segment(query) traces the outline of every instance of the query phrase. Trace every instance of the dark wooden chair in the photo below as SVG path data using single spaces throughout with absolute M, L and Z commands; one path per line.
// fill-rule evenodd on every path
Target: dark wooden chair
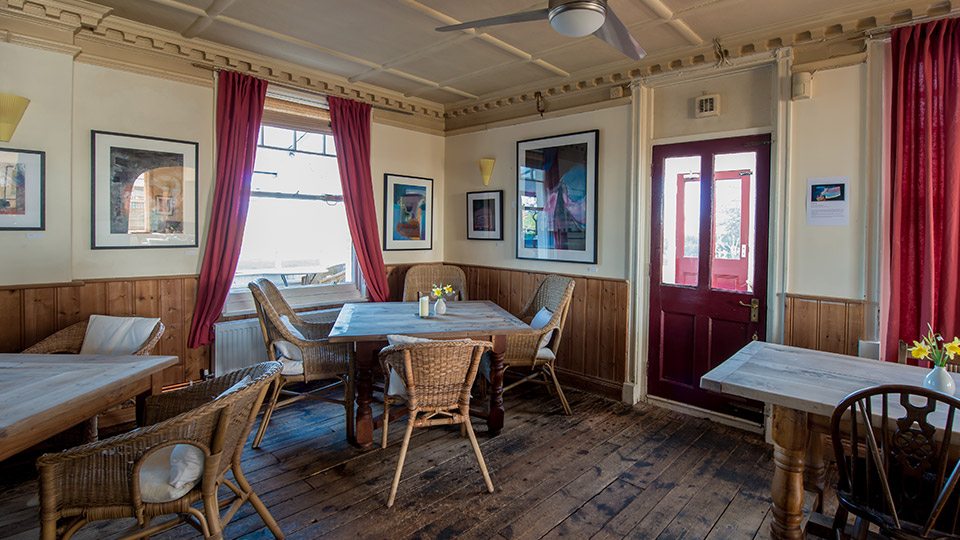
M 960 401 L 955 397 L 918 387 L 901 385 L 884 385 L 858 391 L 845 398 L 836 408 L 831 419 L 831 434 L 839 476 L 837 491 L 839 506 L 834 520 L 832 538 L 841 539 L 850 513 L 855 514 L 854 538 L 866 538 L 869 523 L 875 524 L 885 537 L 897 539 L 957 539 L 958 515 L 960 511 L 960 497 L 955 489 L 960 475 L 960 465 L 951 453 L 954 431 L 960 429 L 955 423 Z

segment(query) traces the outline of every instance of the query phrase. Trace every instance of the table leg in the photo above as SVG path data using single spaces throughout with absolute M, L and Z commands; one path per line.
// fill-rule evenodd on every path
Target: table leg
M 372 446 L 374 425 L 371 405 L 372 399 L 373 367 L 380 347 L 378 342 L 356 342 L 356 349 L 356 420 L 355 439 L 354 444 L 362 448 L 368 448 Z
M 506 337 L 503 335 L 497 335 L 492 337 L 494 347 L 492 352 L 490 370 L 491 388 L 489 412 L 487 420 L 488 428 L 488 436 L 492 437 L 497 435 L 501 432 L 504 422 L 504 414 L 502 394 L 503 392 L 503 378 L 504 370 L 503 361 L 506 344 Z
M 774 443 L 774 459 L 776 467 L 772 486 L 773 512 L 771 526 L 771 537 L 775 539 L 785 539 L 796 540 L 805 538 L 805 533 L 802 528 L 804 493 L 803 481 L 805 452 L 808 436 L 807 413 L 774 404 L 772 411 L 772 436 Z
M 826 466 L 824 460 L 823 435 L 820 432 L 810 431 L 809 436 L 809 442 L 807 446 L 804 473 L 804 485 L 806 489 L 817 492 L 818 499 L 813 509 L 814 512 L 822 512 L 824 492 L 826 481 Z

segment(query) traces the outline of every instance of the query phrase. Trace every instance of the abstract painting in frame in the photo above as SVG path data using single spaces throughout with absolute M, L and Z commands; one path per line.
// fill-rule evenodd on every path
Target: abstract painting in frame
M 517 143 L 518 199 L 517 212 L 517 258 L 587 263 L 597 263 L 597 187 L 598 129 L 557 136 L 521 141 Z
M 432 250 L 432 234 L 434 209 L 433 202 L 433 179 L 386 173 L 384 179 L 384 250 Z
M 39 151 L 0 148 L 0 230 L 45 230 L 45 152 Z
M 495 191 L 467 192 L 467 239 L 493 240 L 503 240 L 503 212 L 502 208 L 503 194 L 502 190 Z
M 178 140 L 96 131 L 92 131 L 92 249 L 173 247 L 196 247 L 198 243 L 197 233 L 198 211 L 197 201 L 198 183 L 198 143 Z

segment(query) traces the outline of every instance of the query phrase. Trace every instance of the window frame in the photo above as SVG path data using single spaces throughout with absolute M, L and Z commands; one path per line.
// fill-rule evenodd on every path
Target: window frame
M 284 298 L 294 309 L 307 308 L 319 308 L 353 302 L 365 302 L 367 295 L 366 286 L 355 251 L 351 243 L 351 259 L 349 263 L 355 278 L 352 282 L 332 285 L 309 285 L 290 287 L 279 287 Z M 221 315 L 226 316 L 246 315 L 256 313 L 252 293 L 248 290 L 233 290 L 227 295 Z M 264 144 L 264 127 L 275 127 L 300 132 L 308 132 L 332 137 L 328 124 L 318 122 L 314 130 L 305 129 L 303 122 L 308 122 L 313 119 L 307 117 L 301 117 L 296 125 L 286 125 L 281 121 L 263 121 L 258 136 L 257 148 L 279 149 L 278 148 Z M 335 154 L 313 152 L 294 149 L 294 151 L 312 155 L 321 155 L 336 158 Z M 285 195 L 266 192 L 266 196 Z M 289 198 L 313 198 L 304 196 L 292 196 Z M 279 150 L 290 150 L 284 147 Z M 292 143 L 296 145 L 296 137 Z M 303 107 L 302 103 L 297 106 Z

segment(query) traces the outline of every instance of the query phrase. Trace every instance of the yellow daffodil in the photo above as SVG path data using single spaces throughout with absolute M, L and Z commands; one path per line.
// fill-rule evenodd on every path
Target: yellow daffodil
M 956 355 L 960 354 L 960 338 L 955 337 L 953 341 L 945 344 L 944 346 L 945 352 L 950 359 L 953 359 Z
M 444 296 L 453 292 L 452 286 L 440 284 L 441 285 L 433 284 L 431 290 L 432 295 L 437 298 L 440 298 Z
M 921 359 L 926 358 L 931 355 L 931 347 L 924 342 L 913 341 L 914 346 L 908 349 L 911 354 L 913 358 Z
M 448 285 L 447 285 L 443 287 L 443 291 L 448 294 L 454 293 L 453 292 L 452 286 Z

